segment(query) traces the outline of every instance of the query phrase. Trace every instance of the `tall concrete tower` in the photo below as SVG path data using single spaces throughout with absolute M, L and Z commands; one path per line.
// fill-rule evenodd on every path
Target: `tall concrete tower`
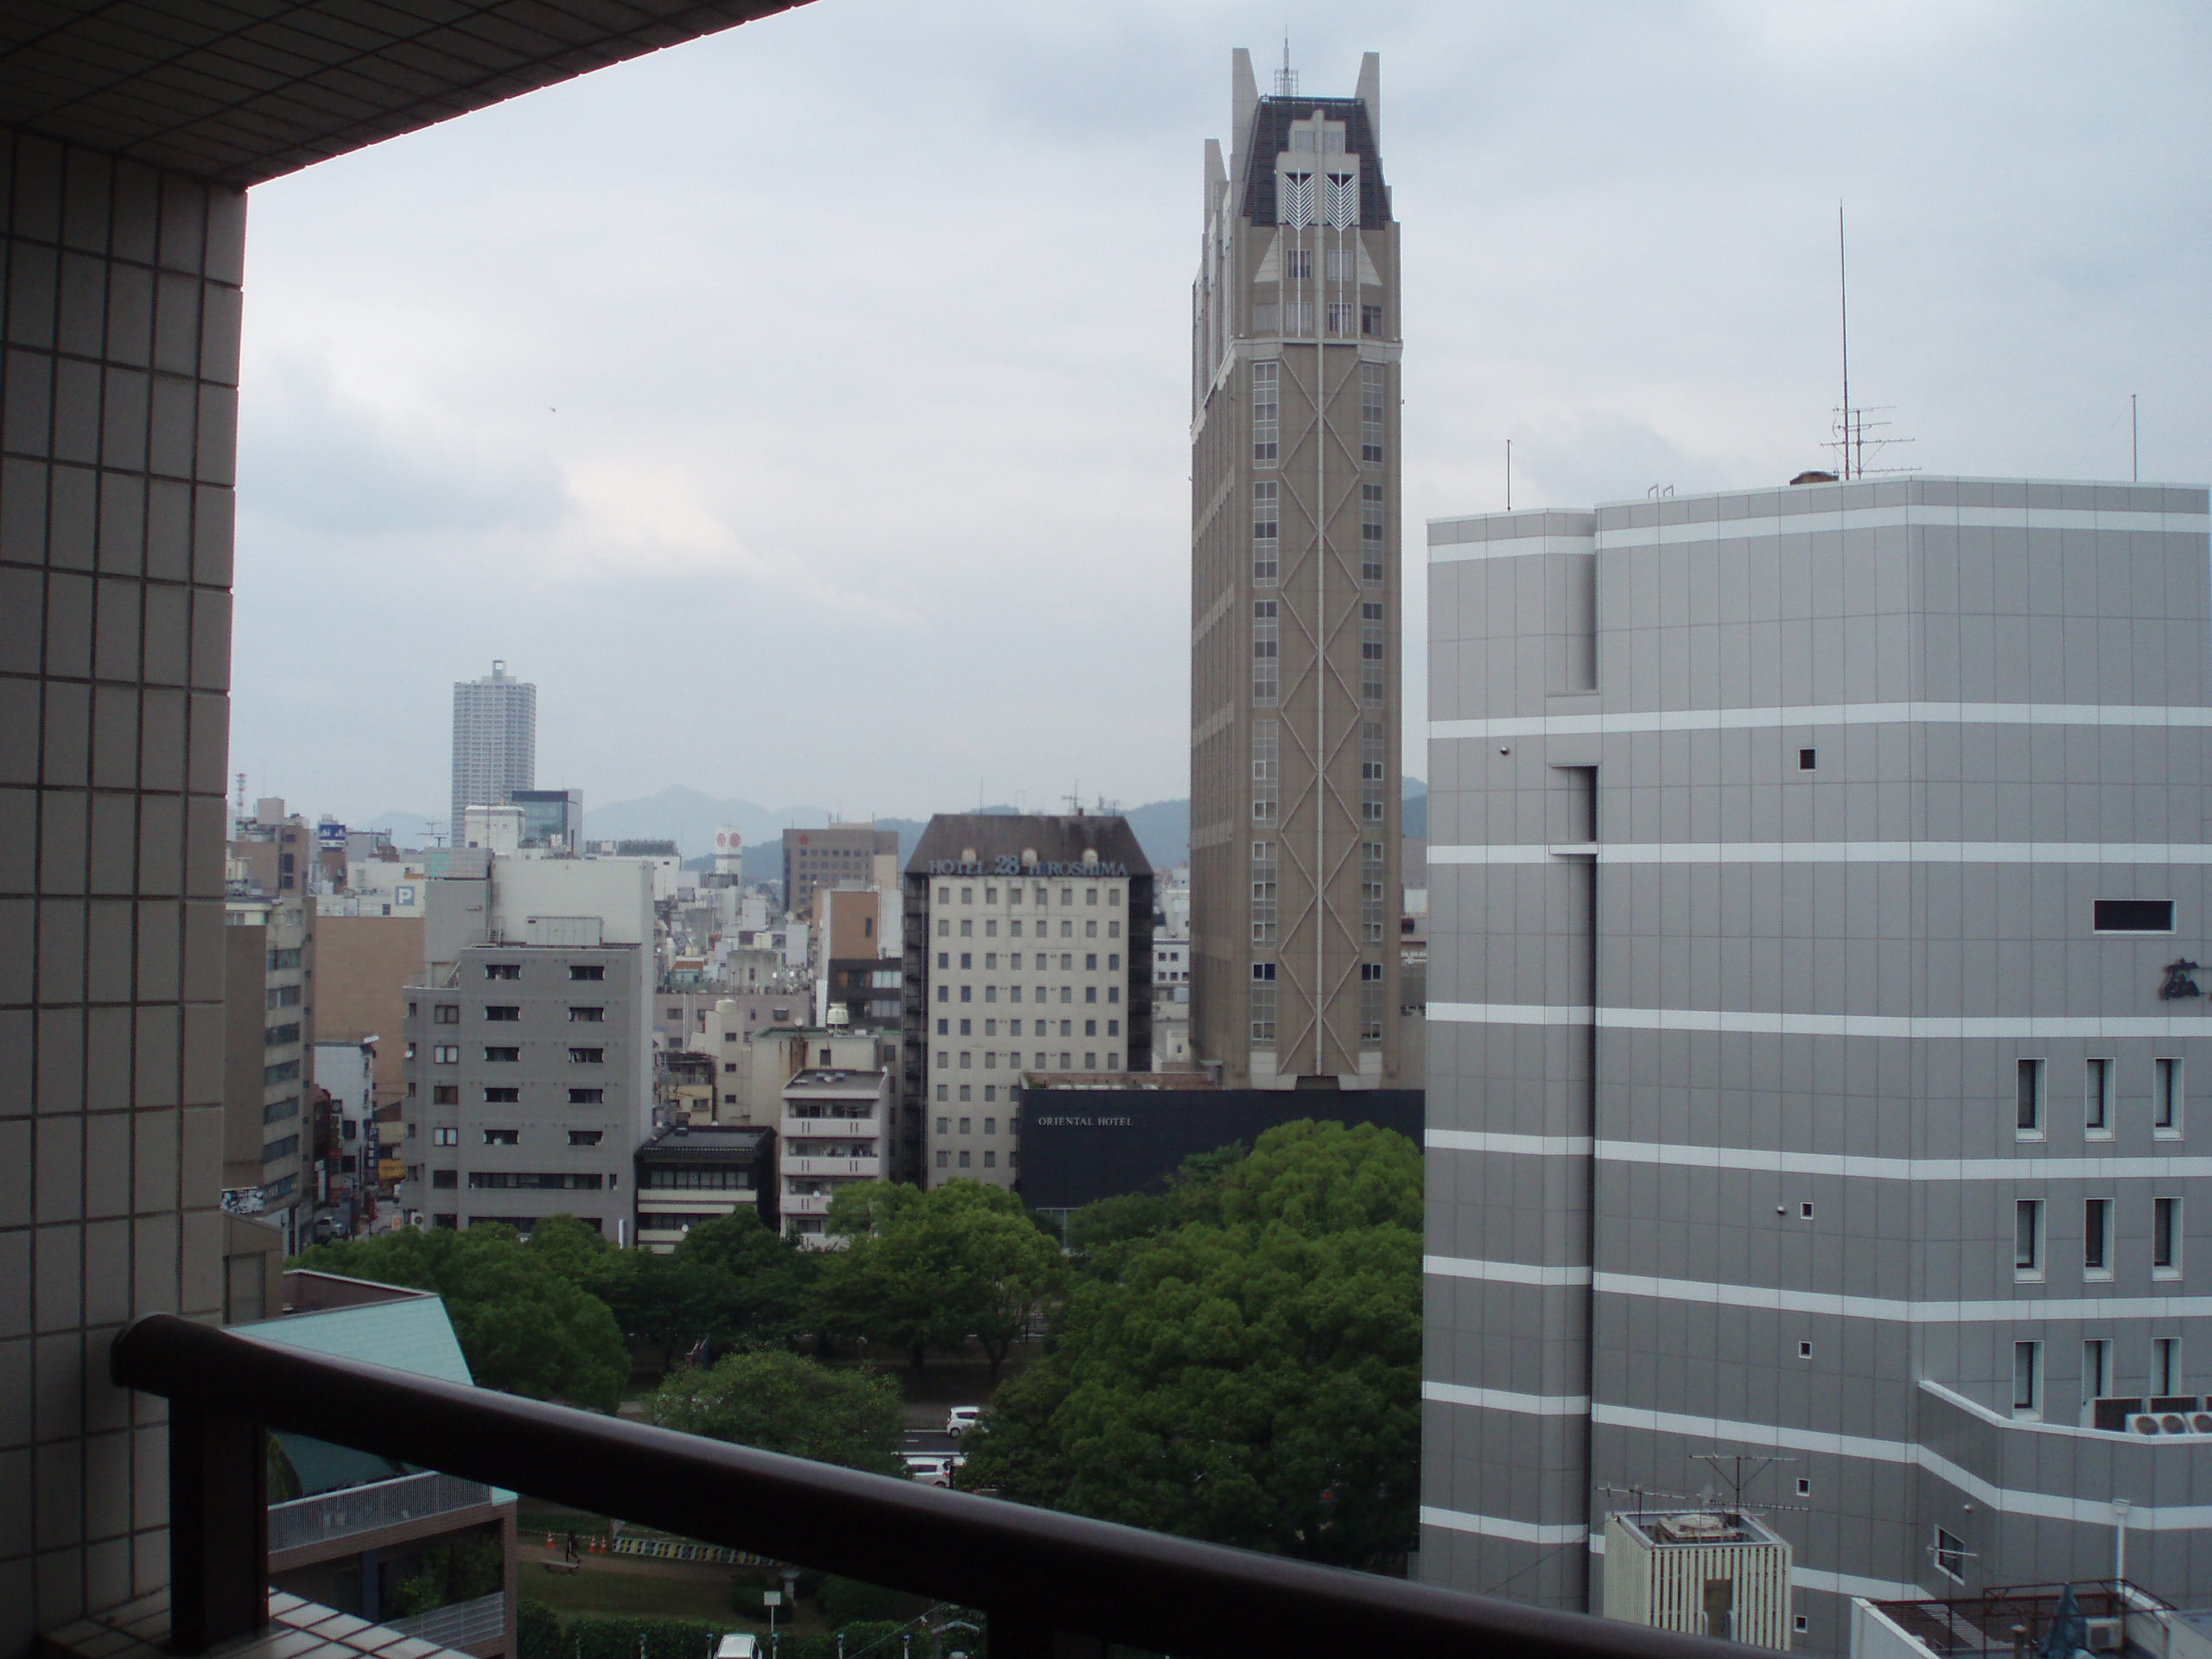
M 1232 154 L 1205 145 L 1204 241 L 1192 310 L 1192 1043 L 1231 1087 L 1383 1086 L 1396 1081 L 1400 834 L 1399 358 L 1398 237 L 1379 156 L 1379 58 L 1365 55 L 1353 98 L 1304 97 L 1287 67 L 1262 98 L 1247 51 L 1232 57 Z
M 465 809 L 469 806 L 510 804 L 512 791 L 534 789 L 536 685 L 507 677 L 503 661 L 494 661 L 489 677 L 454 685 L 450 837 L 459 845 Z

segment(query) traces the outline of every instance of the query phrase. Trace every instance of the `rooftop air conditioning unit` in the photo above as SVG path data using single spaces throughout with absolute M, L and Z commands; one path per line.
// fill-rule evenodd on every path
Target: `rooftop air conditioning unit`
M 2126 1646 L 2126 1619 L 2122 1617 L 2092 1618 L 2086 1620 L 2086 1647 L 2093 1653 L 2119 1652 Z

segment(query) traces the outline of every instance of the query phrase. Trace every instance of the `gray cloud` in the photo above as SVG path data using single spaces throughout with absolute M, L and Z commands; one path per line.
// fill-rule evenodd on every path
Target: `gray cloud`
M 1135 802 L 1187 789 L 1187 315 L 1202 140 L 1226 136 L 1228 48 L 1277 53 L 1283 10 L 1149 0 L 1087 10 L 1003 0 L 824 0 L 314 168 L 256 191 L 250 262 L 235 730 L 240 764 L 303 803 L 359 816 L 442 799 L 448 683 L 500 654 L 541 684 L 542 777 L 606 802 L 683 782 L 713 795 L 919 816 L 976 797 L 1050 798 L 1074 782 Z M 1930 470 L 2124 474 L 2127 393 L 2143 394 L 2146 476 L 2212 472 L 2212 416 L 2201 385 L 2212 246 L 2202 99 L 2212 28 L 2201 7 L 1950 3 L 1411 4 L 1365 16 L 1297 0 L 1287 20 L 1306 88 L 1348 92 L 1363 48 L 1384 54 L 1384 144 L 1406 253 L 1408 766 L 1420 772 L 1422 518 L 1502 505 L 1502 448 L 1513 437 L 1525 489 L 1558 502 L 1775 481 L 1822 460 L 1834 389 L 1834 204 L 1852 206 L 1855 394 L 1896 412 Z

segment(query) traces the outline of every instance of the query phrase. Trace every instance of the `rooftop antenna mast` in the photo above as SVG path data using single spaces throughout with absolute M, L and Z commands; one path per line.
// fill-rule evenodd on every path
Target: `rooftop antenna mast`
M 1292 97 L 1298 92 L 1298 73 L 1291 67 L 1289 32 L 1286 25 L 1284 35 L 1283 62 L 1275 77 L 1275 95 L 1279 97 Z
M 1867 420 L 1866 416 L 1894 406 L 1855 407 L 1852 404 L 1849 379 L 1847 270 L 1844 202 L 1838 200 L 1839 310 L 1842 402 L 1837 410 L 1832 429 L 1835 435 L 1827 446 L 1838 453 L 1840 480 L 1863 479 L 1872 474 L 1891 474 L 1916 471 L 1917 467 L 1867 466 L 1867 453 L 1870 441 L 1877 454 L 1891 444 L 1913 442 L 1910 438 L 1868 438 L 1868 429 L 1885 429 L 1891 422 Z
M 1847 276 L 1844 201 L 1838 200 L 1840 328 L 1841 369 L 1841 407 L 1846 425 L 1840 453 L 1842 478 L 1847 481 L 1853 474 L 1849 429 L 1851 411 L 1848 365 Z

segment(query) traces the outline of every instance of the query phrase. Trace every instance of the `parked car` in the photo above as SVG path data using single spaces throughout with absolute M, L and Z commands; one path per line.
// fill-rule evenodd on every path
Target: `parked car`
M 910 1478 L 925 1484 L 949 1489 L 952 1484 L 952 1472 L 964 1463 L 965 1459 L 954 1452 L 902 1453 Z
M 944 1432 L 956 1439 L 976 1423 L 983 1408 L 980 1406 L 955 1406 L 949 1411 Z
M 714 1659 L 757 1659 L 758 1643 L 756 1637 L 748 1633 L 732 1633 L 721 1636 Z

